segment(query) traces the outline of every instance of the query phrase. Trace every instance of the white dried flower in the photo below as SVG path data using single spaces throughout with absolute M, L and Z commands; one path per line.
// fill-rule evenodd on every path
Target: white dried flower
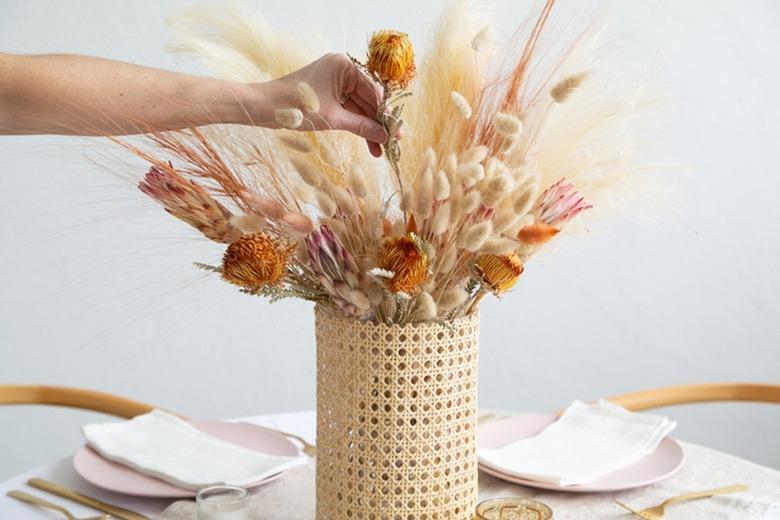
M 512 188 L 512 181 L 508 175 L 502 175 L 498 175 L 489 180 L 483 194 L 483 204 L 487 207 L 494 208 L 508 195 Z
M 444 200 L 449 197 L 451 192 L 451 188 L 449 180 L 447 175 L 445 171 L 439 170 L 434 177 L 433 189 L 434 193 L 434 198 L 437 200 Z
M 461 207 L 459 208 L 463 216 L 471 213 L 477 209 L 481 203 L 481 194 L 477 190 L 473 190 L 466 194 L 463 198 L 461 202 Z
M 303 181 L 310 186 L 315 188 L 319 187 L 322 181 L 322 178 L 319 172 L 308 162 L 297 158 L 292 158 L 291 161 L 294 167 Z
M 266 221 L 264 217 L 257 215 L 244 215 L 240 216 L 234 215 L 230 217 L 230 223 L 243 233 L 248 234 L 261 232 L 263 230 Z
M 429 146 L 425 152 L 425 159 L 424 163 L 426 168 L 435 169 L 437 162 L 437 158 L 436 153 L 433 148 Z
M 368 191 L 365 182 L 363 178 L 362 172 L 358 171 L 354 166 L 350 171 L 348 175 L 348 182 L 350 189 L 355 196 L 359 198 L 363 198 L 366 197 Z
M 490 221 L 484 221 L 471 225 L 465 232 L 461 240 L 461 247 L 471 252 L 475 252 L 479 250 L 491 236 L 493 229 Z
M 469 119 L 472 114 L 472 109 L 470 105 L 466 99 L 462 94 L 458 92 L 453 90 L 450 95 L 453 103 L 456 108 L 461 115 L 463 119 Z
M 315 195 L 313 189 L 305 183 L 295 183 L 293 186 L 293 191 L 297 199 L 302 202 L 307 203 L 312 203 L 315 199 Z
M 367 274 L 376 278 L 388 279 L 392 279 L 395 275 L 393 271 L 382 269 L 378 267 L 374 267 L 367 272 Z
M 413 210 L 414 206 L 414 191 L 407 189 L 402 195 L 400 200 L 399 207 L 403 212 L 409 212 Z
M 275 121 L 284 128 L 293 129 L 297 128 L 303 123 L 303 114 L 299 109 L 293 108 L 285 108 L 283 109 L 276 109 L 274 112 Z
M 504 155 L 509 154 L 516 148 L 520 141 L 520 134 L 511 134 L 506 136 L 505 136 L 499 147 L 499 152 Z
M 506 238 L 493 238 L 486 241 L 480 251 L 481 253 L 486 254 L 501 255 L 508 254 L 516 250 L 521 245 L 518 241 Z
M 513 115 L 502 112 L 498 112 L 494 117 L 493 122 L 493 126 L 497 133 L 503 136 L 506 136 L 520 133 L 522 129 L 522 123 L 520 119 Z
M 528 189 L 523 189 L 521 193 L 515 199 L 513 205 L 513 210 L 516 217 L 522 217 L 530 210 L 536 200 L 537 192 L 536 190 Z
M 433 177 L 433 171 L 427 167 L 422 176 L 418 179 L 416 193 L 415 216 L 421 219 L 427 218 L 431 214 L 434 194 Z
M 438 268 L 440 272 L 445 273 L 449 272 L 454 268 L 457 258 L 457 250 L 454 246 L 449 248 L 447 248 L 441 258 Z
M 449 228 L 452 204 L 448 201 L 437 208 L 431 224 L 431 232 L 437 235 L 443 234 Z
M 316 199 L 320 210 L 323 215 L 327 217 L 332 217 L 336 212 L 337 206 L 334 200 L 327 194 L 323 192 L 319 191 L 316 195 Z
M 320 102 L 317 94 L 308 82 L 301 81 L 297 83 L 297 92 L 302 108 L 306 111 L 315 113 L 320 111 Z
M 486 159 L 490 151 L 489 147 L 482 145 L 476 145 L 463 152 L 458 159 L 459 163 L 480 163 Z
M 436 318 L 437 314 L 437 307 L 431 295 L 427 292 L 421 292 L 417 297 L 415 302 L 414 317 L 415 321 L 428 321 Z
M 351 215 L 354 213 L 355 209 L 352 197 L 345 189 L 340 186 L 333 187 L 333 198 L 340 211 L 346 215 Z
M 456 288 L 451 288 L 445 291 L 441 296 L 438 303 L 439 308 L 445 311 L 453 310 L 463 304 L 468 296 L 468 294 L 463 288 L 454 287 Z
M 461 164 L 458 168 L 458 175 L 465 187 L 472 187 L 485 176 L 483 164 L 478 163 L 469 163 L 465 164 Z
M 358 289 L 351 289 L 347 295 L 346 294 L 346 299 L 360 310 L 362 311 L 366 311 L 371 308 L 371 303 L 368 297 L 362 290 Z
M 454 180 L 457 172 L 458 164 L 458 160 L 457 155 L 453 152 L 448 155 L 446 159 L 445 166 L 445 170 L 450 180 Z
M 500 213 L 492 220 L 493 224 L 493 228 L 495 233 L 502 233 L 513 226 L 519 218 L 512 209 L 508 211 L 503 211 Z

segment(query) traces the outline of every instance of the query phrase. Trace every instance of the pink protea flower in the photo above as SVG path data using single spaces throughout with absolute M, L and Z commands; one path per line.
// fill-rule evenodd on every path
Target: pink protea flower
M 371 307 L 369 299 L 360 287 L 362 276 L 361 272 L 351 253 L 345 248 L 337 235 L 328 226 L 324 225 L 309 234 L 305 239 L 311 267 L 318 279 L 325 289 L 331 296 L 335 304 L 346 314 L 353 317 L 361 317 L 366 315 Z
M 536 204 L 536 209 L 538 213 L 538 219 L 548 225 L 558 228 L 573 218 L 581 212 L 593 207 L 592 205 L 585 202 L 584 198 L 576 190 L 573 184 L 565 182 L 565 178 L 561 178 L 541 194 Z
M 210 239 L 222 243 L 232 243 L 243 235 L 230 221 L 232 216 L 231 212 L 210 195 L 203 187 L 191 180 L 186 179 L 180 175 L 171 167 L 164 168 L 152 166 L 138 186 L 141 191 L 161 204 L 168 213 L 194 227 Z

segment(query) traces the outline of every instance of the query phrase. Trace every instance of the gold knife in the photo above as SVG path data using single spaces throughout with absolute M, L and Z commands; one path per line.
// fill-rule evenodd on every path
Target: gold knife
M 26 483 L 30 486 L 93 508 L 119 518 L 121 520 L 150 520 L 150 518 L 130 510 L 109 504 L 76 492 L 52 482 L 37 478 L 32 478 Z

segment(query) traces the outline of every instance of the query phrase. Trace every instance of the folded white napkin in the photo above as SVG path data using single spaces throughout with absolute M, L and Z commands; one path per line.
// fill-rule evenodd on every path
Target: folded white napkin
M 660 416 L 630 412 L 612 403 L 602 400 L 594 404 L 576 401 L 567 408 L 559 419 L 534 437 L 516 441 L 500 448 L 479 450 L 479 462 L 507 474 L 536 481 L 564 486 L 588 483 L 628 465 L 653 452 L 665 436 L 676 427 L 676 422 Z
M 243 486 L 257 482 L 279 472 L 306 462 L 304 455 L 296 457 L 283 457 L 267 455 L 218 439 L 198 430 L 184 420 L 160 410 L 153 411 L 124 422 L 85 425 L 82 430 L 88 445 L 106 458 L 131 468 L 141 473 L 158 478 L 181 488 L 195 490 L 209 485 L 222 484 Z

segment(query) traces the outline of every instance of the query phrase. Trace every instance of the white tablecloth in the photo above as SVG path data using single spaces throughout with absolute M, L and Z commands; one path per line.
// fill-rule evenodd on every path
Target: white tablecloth
M 780 520 L 780 472 L 713 450 L 688 443 L 682 443 L 686 457 L 685 466 L 678 474 L 660 483 L 631 491 L 585 495 L 544 492 L 505 483 L 484 474 L 480 474 L 480 493 L 482 499 L 494 496 L 513 496 L 534 497 L 552 506 L 556 519 L 577 519 L 632 518 L 612 502 L 617 499 L 640 508 L 654 505 L 667 497 L 688 492 L 740 483 L 746 484 L 751 488 L 748 492 L 703 500 L 673 507 L 666 516 L 671 520 L 678 519 L 692 520 L 743 519 Z M 55 514 L 28 506 L 5 496 L 10 489 L 22 489 L 63 505 L 79 516 L 95 515 L 95 511 L 28 487 L 24 484 L 31 477 L 45 478 L 114 504 L 134 510 L 151 517 L 160 513 L 170 504 L 171 500 L 132 498 L 101 490 L 84 481 L 72 469 L 70 457 L 23 473 L 0 484 L 0 520 L 53 519 Z M 262 487 L 257 491 L 268 498 L 268 507 L 275 512 L 268 520 L 313 520 L 313 467 L 295 469 L 295 474 Z M 298 434 L 314 443 L 315 436 L 314 412 L 300 412 L 238 419 Z M 277 500 L 286 505 L 285 510 L 278 509 Z

